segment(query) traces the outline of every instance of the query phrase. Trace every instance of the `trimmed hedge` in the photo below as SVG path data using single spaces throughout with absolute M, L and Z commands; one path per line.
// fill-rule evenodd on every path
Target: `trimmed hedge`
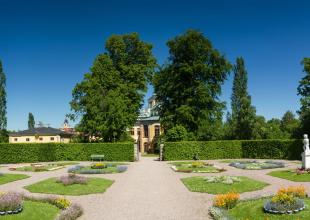
M 303 147 L 302 140 L 228 140 L 226 141 L 195 141 L 173 142 L 165 142 L 164 147 L 163 156 L 164 160 L 187 160 L 200 159 L 204 160 L 209 159 L 225 159 L 250 158 L 273 159 L 279 159 L 300 160 L 301 158 L 300 154 L 302 153 Z
M 30 143 L 12 144 L 6 143 L 0 144 L 0 163 L 22 163 L 27 162 L 29 163 L 34 162 L 57 161 L 89 161 L 92 154 L 105 154 L 104 160 L 109 161 L 134 161 L 134 143 L 121 143 L 41 143 Z

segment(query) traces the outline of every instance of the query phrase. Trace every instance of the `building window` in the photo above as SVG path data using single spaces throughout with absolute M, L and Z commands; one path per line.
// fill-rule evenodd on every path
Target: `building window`
M 140 128 L 138 128 L 137 131 L 138 136 L 140 136 L 141 132 L 140 133 Z
M 144 137 L 147 138 L 148 138 L 149 134 L 148 136 L 148 125 L 143 125 L 144 133 Z
M 26 141 L 29 142 L 30 140 L 30 138 L 26 138 Z
M 54 141 L 54 137 L 50 137 L 50 140 L 53 141 Z
M 43 141 L 43 138 L 41 137 L 38 139 L 41 141 Z
M 135 135 L 134 129 L 133 127 L 130 131 L 130 132 L 132 136 Z
M 18 141 L 18 139 L 16 138 L 14 138 L 14 141 Z
M 160 134 L 160 127 L 161 126 L 157 125 L 155 127 L 155 137 L 158 137 Z

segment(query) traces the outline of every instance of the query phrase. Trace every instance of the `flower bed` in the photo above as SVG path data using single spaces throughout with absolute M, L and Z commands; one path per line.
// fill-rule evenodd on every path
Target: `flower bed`
M 306 197 L 305 188 L 303 187 L 290 187 L 286 188 L 282 188 L 278 191 L 276 195 L 272 197 L 272 199 L 267 201 L 264 206 L 264 210 L 267 212 L 277 214 L 290 214 L 294 212 L 295 213 L 303 210 L 305 207 L 303 199 Z
M 215 166 L 206 162 L 194 161 L 196 162 L 172 162 L 171 164 L 174 166 L 170 167 L 176 172 L 197 173 L 216 173 L 226 171 L 226 170 L 220 167 Z
M 88 178 L 81 176 L 80 176 L 74 174 L 70 174 L 68 175 L 59 177 L 56 181 L 57 183 L 61 183 L 66 186 L 68 185 L 77 184 L 87 184 L 88 180 Z
M 35 196 L 24 195 L 20 193 L 14 192 L 8 192 L 6 193 L 0 193 L 0 219 L 2 215 L 6 219 L 40 219 L 51 220 L 57 218 L 57 220 L 74 220 L 81 216 L 83 212 L 82 208 L 77 204 L 73 204 L 68 200 L 64 198 L 52 196 L 35 197 Z M 62 210 L 58 216 L 59 210 Z
M 310 219 L 310 210 L 307 208 L 310 204 L 310 200 L 306 198 L 305 188 L 301 186 L 302 187 L 294 187 L 282 188 L 278 191 L 276 195 L 271 198 L 265 198 L 253 199 L 239 202 L 232 196 L 226 195 L 224 198 L 222 194 L 221 197 L 215 199 L 213 206 L 209 209 L 211 216 L 215 219 L 258 219 L 279 220 L 302 219 Z
M 37 196 L 25 196 L 24 194 L 24 200 L 28 201 L 46 203 L 53 205 L 62 210 L 62 212 L 57 216 L 57 220 L 74 220 L 78 218 L 83 215 L 83 210 L 81 206 L 75 203 L 71 203 L 70 201 L 66 199 L 61 197 L 51 196 L 35 197 Z
M 285 166 L 283 162 L 273 161 L 258 161 L 254 160 L 252 161 L 238 161 L 230 163 L 229 165 L 237 168 L 240 169 L 258 170 L 265 169 L 283 168 Z
M 8 169 L 14 171 L 16 170 L 17 171 L 37 172 L 50 171 L 61 169 L 65 167 L 67 165 L 71 165 L 78 164 L 75 162 L 57 162 L 53 163 L 46 163 L 48 164 L 35 163 L 30 165 L 17 167 L 12 167 Z
M 20 194 L 12 192 L 7 192 L 9 193 L 0 193 L 0 215 L 15 214 L 16 214 L 22 211 L 23 207 L 22 206 L 22 197 Z
M 123 163 L 95 163 L 88 166 L 79 166 L 79 165 L 69 168 L 68 171 L 69 173 L 86 174 L 103 174 L 120 173 L 124 172 L 127 170 L 127 166 Z

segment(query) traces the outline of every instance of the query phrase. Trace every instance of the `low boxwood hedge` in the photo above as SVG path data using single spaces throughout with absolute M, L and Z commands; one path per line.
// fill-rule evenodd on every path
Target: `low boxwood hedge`
M 303 147 L 302 140 L 226 140 L 224 141 L 194 141 L 172 142 L 166 142 L 164 145 L 163 158 L 168 161 L 171 160 L 187 160 L 200 159 L 204 160 L 209 159 L 223 159 L 228 158 L 232 159 L 237 158 L 251 158 L 274 159 L 281 159 L 298 160 L 302 157 L 300 155 L 302 151 Z
M 12 144 L 6 143 L 0 144 L 0 163 L 16 163 L 54 161 L 64 161 L 68 160 L 77 161 L 89 161 L 92 154 L 101 154 L 105 155 L 103 160 L 110 161 L 134 161 L 134 147 L 133 143 L 127 142 L 126 143 L 122 142 L 123 143 L 41 143 L 20 143 Z

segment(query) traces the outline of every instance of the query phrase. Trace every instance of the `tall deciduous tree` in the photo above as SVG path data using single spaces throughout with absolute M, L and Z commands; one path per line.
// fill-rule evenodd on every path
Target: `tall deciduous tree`
M 159 115 L 164 129 L 168 130 L 178 125 L 185 127 L 188 132 L 196 134 L 198 138 L 208 140 L 217 138 L 220 128 L 223 111 L 225 105 L 219 99 L 222 84 L 226 79 L 231 67 L 229 63 L 221 53 L 213 48 L 212 44 L 200 31 L 190 30 L 185 33 L 167 42 L 170 54 L 167 65 L 166 63 L 155 76 L 153 81 L 155 92 L 160 103 Z
M 301 107 L 298 113 L 299 113 L 301 121 L 301 132 L 305 133 L 310 134 L 310 58 L 304 58 L 302 62 L 304 66 L 303 72 L 304 71 L 306 75 L 300 80 L 299 85 L 297 89 L 298 93 L 301 97 L 300 99 Z
M 81 82 L 77 84 L 73 90 L 73 98 L 70 104 L 74 113 L 70 118 L 76 118 L 80 115 L 81 119 L 77 129 L 89 136 L 94 137 L 104 141 L 110 141 L 119 140 L 126 131 L 127 128 L 133 126 L 139 114 L 139 110 L 142 106 L 143 98 L 147 88 L 147 84 L 152 78 L 156 65 L 156 61 L 152 53 L 152 45 L 141 41 L 137 33 L 111 36 L 107 41 L 105 46 L 106 50 L 105 54 L 100 54 L 95 60 L 93 65 L 90 70 L 90 73 L 85 74 L 84 78 Z
M 236 61 L 236 65 L 234 67 L 234 73 L 233 90 L 231 98 L 232 116 L 233 125 L 234 129 L 233 134 L 236 139 L 254 139 L 254 134 L 256 115 L 256 110 L 251 104 L 251 98 L 248 93 L 247 86 L 247 73 L 244 62 L 243 58 L 239 57 Z
M 28 116 L 28 129 L 33 129 L 35 126 L 35 121 L 34 117 L 32 113 L 29 113 Z
M 2 63 L 0 59 L 0 142 L 6 142 L 7 140 L 7 134 L 6 130 L 7 126 L 7 118 L 6 114 L 7 114 L 6 106 L 7 102 L 6 97 L 6 77 L 2 67 Z
M 297 130 L 300 124 L 300 121 L 297 119 L 292 111 L 286 111 L 281 120 L 281 130 L 286 133 L 288 137 L 295 137 L 296 135 Z

